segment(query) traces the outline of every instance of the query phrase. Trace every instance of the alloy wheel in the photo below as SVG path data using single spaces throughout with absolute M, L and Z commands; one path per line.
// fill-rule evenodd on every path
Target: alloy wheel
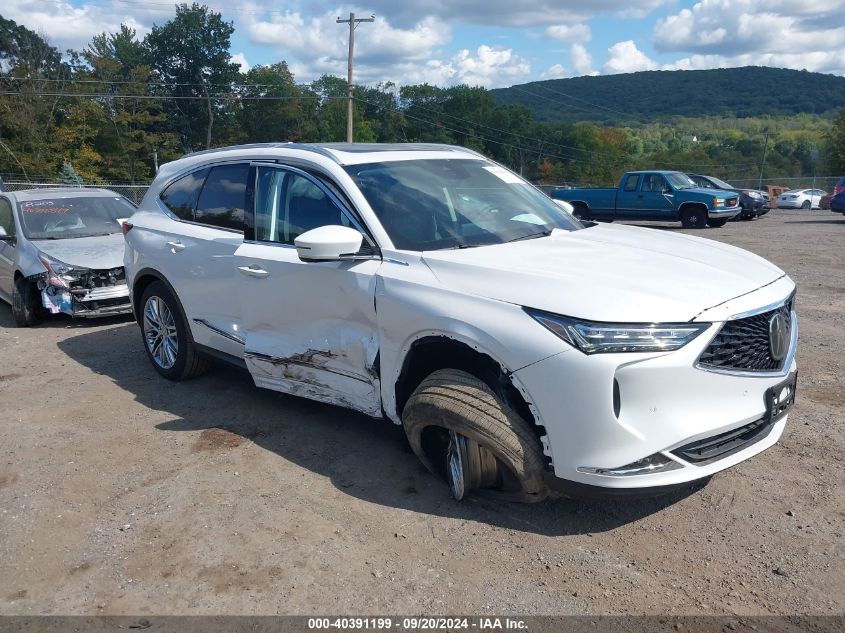
M 159 367 L 166 370 L 172 368 L 176 363 L 178 352 L 178 335 L 174 318 L 172 312 L 162 298 L 157 296 L 150 296 L 144 306 L 143 319 L 143 327 L 145 343 L 152 359 Z

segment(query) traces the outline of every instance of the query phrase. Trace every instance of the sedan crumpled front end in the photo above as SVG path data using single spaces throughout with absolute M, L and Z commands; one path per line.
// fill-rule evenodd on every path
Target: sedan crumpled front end
M 63 313 L 76 317 L 99 317 L 126 314 L 131 313 L 128 288 L 122 266 L 99 270 L 72 266 L 41 253 L 39 257 L 46 270 L 42 273 L 31 277 L 41 294 L 41 306 L 52 314 Z

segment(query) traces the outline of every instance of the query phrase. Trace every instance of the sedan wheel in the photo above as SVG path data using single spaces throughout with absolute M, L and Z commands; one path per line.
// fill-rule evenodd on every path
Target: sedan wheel
M 801 207 L 802 209 L 807 210 L 811 209 L 811 202 L 810 200 L 806 200 L 802 203 Z
M 155 364 L 166 370 L 170 369 L 175 365 L 178 353 L 179 344 L 175 321 L 172 313 L 164 301 L 159 296 L 152 296 L 147 299 L 144 309 L 143 323 L 144 337 L 148 351 Z

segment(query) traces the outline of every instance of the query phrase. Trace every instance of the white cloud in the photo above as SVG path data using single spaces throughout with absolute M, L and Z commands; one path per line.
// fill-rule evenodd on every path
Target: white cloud
M 604 72 L 608 74 L 629 73 L 648 70 L 654 70 L 658 68 L 658 64 L 644 53 L 638 49 L 633 40 L 628 40 L 614 44 L 608 50 L 609 56 L 603 68 Z
M 654 30 L 654 47 L 663 52 L 678 52 L 690 54 L 662 67 L 666 69 L 697 69 L 754 65 L 772 66 L 840 74 L 845 74 L 845 0 L 701 0 L 692 7 L 657 21 Z
M 576 76 L 591 75 L 599 74 L 592 68 L 593 60 L 591 55 L 583 45 L 577 43 L 570 46 L 570 52 L 571 62 Z
M 749 53 L 770 53 L 774 54 L 815 51 L 829 51 L 845 46 L 845 0 L 701 0 L 692 7 L 657 21 L 654 30 L 654 40 L 657 50 L 690 52 L 696 54 L 734 56 Z
M 393 0 L 369 0 L 366 9 L 384 16 L 401 25 L 412 25 L 420 15 L 429 15 L 444 21 L 490 26 L 534 26 L 577 22 L 602 14 L 632 15 L 643 16 L 657 8 L 674 0 L 592 0 L 588 2 L 581 0 L 407 0 L 400 2 Z
M 554 64 L 540 75 L 540 80 L 557 79 L 564 78 L 570 76 L 566 69 L 563 65 L 559 64 Z
M 584 24 L 576 24 L 571 26 L 563 24 L 561 25 L 553 25 L 548 27 L 545 32 L 546 36 L 564 42 L 576 42 L 581 43 L 590 41 L 591 37 L 591 32 L 590 27 Z
M 232 55 L 231 60 L 234 63 L 238 64 L 242 73 L 245 73 L 249 71 L 251 67 L 244 53 L 240 52 Z
M 11 19 L 37 33 L 61 51 L 71 48 L 81 50 L 88 44 L 93 36 L 105 32 L 118 32 L 122 23 L 137 31 L 139 39 L 144 37 L 149 31 L 154 20 L 174 14 L 172 7 L 144 7 L 117 2 L 92 5 L 85 4 L 76 6 L 64 0 L 19 0 L 4 4 L 2 11 L 3 18 Z
M 526 78 L 530 71 L 530 62 L 515 54 L 512 49 L 494 48 L 486 45 L 478 46 L 475 56 L 466 49 L 459 51 L 453 58 L 450 65 L 456 69 L 450 83 L 457 84 L 466 84 L 474 86 L 493 87 L 507 86 Z

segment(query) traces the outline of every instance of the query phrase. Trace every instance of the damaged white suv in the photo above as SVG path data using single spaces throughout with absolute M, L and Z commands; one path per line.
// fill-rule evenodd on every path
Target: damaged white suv
M 759 453 L 779 440 L 795 395 L 797 323 L 793 309 L 794 283 L 776 266 L 743 250 L 700 238 L 636 227 L 580 223 L 522 178 L 478 154 L 459 147 L 431 145 L 304 145 L 281 143 L 226 148 L 190 155 L 163 167 L 138 210 L 124 226 L 126 274 L 146 350 L 157 372 L 176 381 L 199 374 L 214 357 L 246 367 L 258 386 L 342 406 L 403 425 L 413 450 L 430 470 L 445 477 L 455 499 L 473 491 L 524 501 L 540 500 L 553 491 L 611 491 L 661 489 L 704 478 Z

